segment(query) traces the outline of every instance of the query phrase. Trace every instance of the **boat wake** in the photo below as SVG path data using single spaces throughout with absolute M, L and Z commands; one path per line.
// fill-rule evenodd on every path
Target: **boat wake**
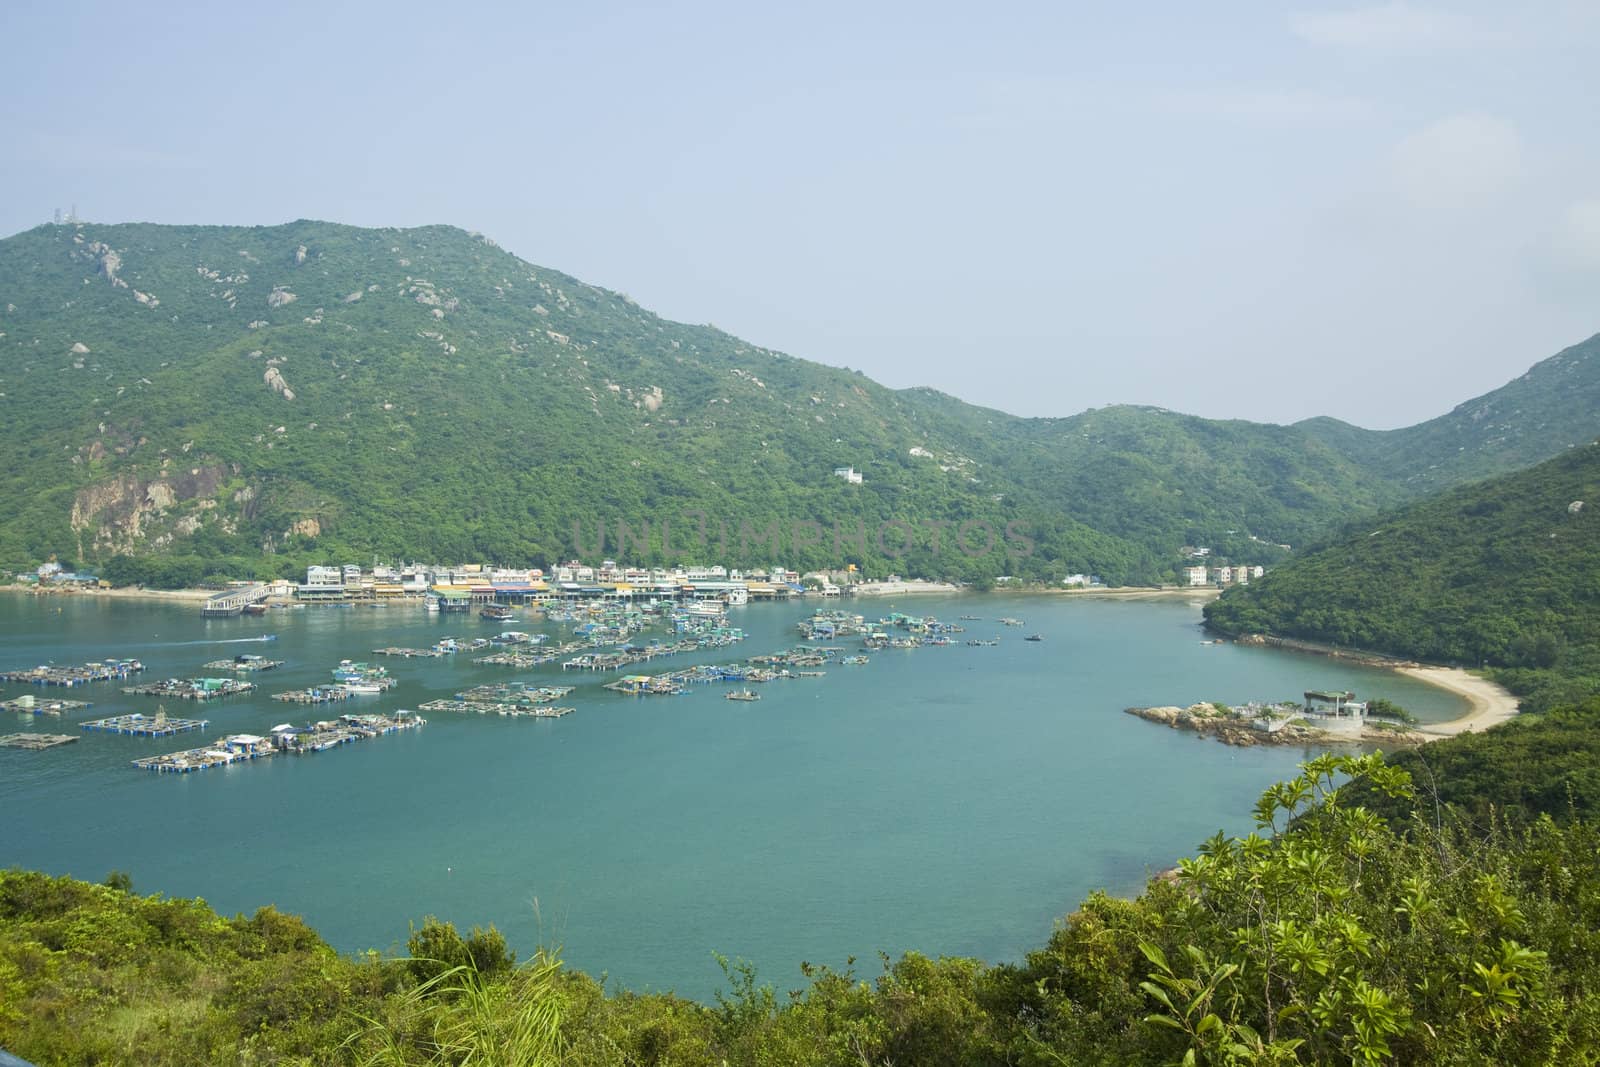
M 264 634 L 259 636 L 224 639 L 211 639 L 165 642 L 143 642 L 129 647 L 153 648 L 162 647 L 177 647 L 222 644 L 249 643 L 259 643 L 277 640 L 277 634 Z

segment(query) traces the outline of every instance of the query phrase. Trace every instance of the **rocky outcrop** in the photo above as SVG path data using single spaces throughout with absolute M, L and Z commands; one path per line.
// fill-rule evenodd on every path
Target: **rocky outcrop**
M 1414 744 L 1422 740 L 1420 736 L 1401 729 L 1369 723 L 1365 729 L 1341 730 L 1324 729 L 1307 720 L 1293 717 L 1293 705 L 1258 706 L 1250 705 L 1238 709 L 1215 703 L 1198 703 L 1186 706 L 1127 707 L 1126 713 L 1173 729 L 1190 731 L 1202 737 L 1209 736 L 1226 744 L 1242 747 L 1357 743 Z
M 276 365 L 267 368 L 263 376 L 265 383 L 276 393 L 280 395 L 285 399 L 291 401 L 295 400 L 295 394 L 286 381 Z
M 113 287 L 126 289 L 127 283 L 117 276 L 122 264 L 120 254 L 102 242 L 94 241 L 86 248 L 97 257 L 97 271 L 108 280 Z
M 198 467 L 166 472 L 154 478 L 132 472 L 127 472 L 80 490 L 75 496 L 70 515 L 70 525 L 79 538 L 80 556 L 87 545 L 99 552 L 130 553 L 138 550 L 173 509 L 197 500 L 203 503 L 214 494 L 227 476 L 227 469 L 218 463 L 208 463 Z M 199 528 L 198 519 L 189 525 L 180 519 L 172 532 L 188 534 Z
M 299 298 L 285 286 L 275 286 L 267 298 L 267 305 L 272 308 L 278 308 L 293 302 Z
M 304 518 L 293 523 L 289 529 L 284 532 L 284 537 L 301 536 L 314 539 L 320 536 L 321 532 L 320 522 L 314 518 Z

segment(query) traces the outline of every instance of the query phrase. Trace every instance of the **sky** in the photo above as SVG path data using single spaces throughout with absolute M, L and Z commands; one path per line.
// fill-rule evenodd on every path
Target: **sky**
M 446 223 L 485 233 L 522 258 L 619 291 L 672 320 L 712 324 L 763 346 L 863 372 L 892 387 L 924 385 L 1021 415 L 1064 415 L 1113 403 L 1145 403 L 1212 417 L 1288 422 L 1323 413 L 1377 429 L 1430 419 L 1600 329 L 1600 3 L 1564 0 L 1528 4 L 1294 3 L 647 3 L 144 5 L 10 0 L 0 21 L 0 236 L 25 230 L 76 204 L 80 217 L 99 222 L 270 224 L 308 217 L 374 227 Z

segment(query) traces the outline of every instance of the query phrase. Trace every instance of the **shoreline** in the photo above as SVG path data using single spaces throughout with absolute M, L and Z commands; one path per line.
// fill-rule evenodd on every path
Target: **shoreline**
M 1465 714 L 1444 722 L 1415 725 L 1411 731 L 1424 742 L 1492 728 L 1518 716 L 1518 699 L 1501 685 L 1458 668 L 1405 665 L 1391 668 L 1395 672 L 1464 698 L 1469 706 Z
M 214 591 L 192 589 L 172 590 L 156 590 L 125 587 L 106 589 L 52 589 L 41 592 L 34 587 L 12 584 L 0 587 L 0 589 L 18 594 L 71 598 L 88 597 L 111 599 L 164 601 L 171 602 L 202 602 L 217 594 Z

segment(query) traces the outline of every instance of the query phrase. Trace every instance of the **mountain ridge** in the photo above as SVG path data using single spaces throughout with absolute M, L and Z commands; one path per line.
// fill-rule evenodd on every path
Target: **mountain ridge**
M 822 529 L 821 547 L 734 546 L 727 563 L 792 555 L 797 567 L 856 561 L 864 570 L 968 578 L 1011 572 L 1042 579 L 1082 571 L 1125 582 L 1173 578 L 1181 544 L 1212 544 L 1234 557 L 1273 561 L 1284 544 L 1330 534 L 1352 513 L 1396 503 L 1415 490 L 1360 449 L 1296 427 L 1204 418 L 1128 404 L 1043 420 L 977 407 L 929 387 L 889 389 L 854 371 L 813 363 L 705 327 L 667 321 L 616 293 L 514 257 L 487 238 L 447 226 L 380 230 L 303 220 L 274 227 L 49 224 L 0 241 L 0 398 L 10 426 L 0 437 L 0 492 L 18 505 L 0 520 L 0 565 L 21 566 L 57 554 L 99 566 L 117 555 L 215 560 L 228 570 L 289 571 L 311 558 L 379 555 L 542 560 L 573 554 L 573 530 L 702 514 L 733 530 Z M 940 525 L 980 524 L 995 533 L 1026 524 L 1035 550 L 1020 556 L 1002 537 L 992 551 L 939 551 Z M 917 543 L 896 555 L 876 540 L 897 522 L 912 527 Z M 844 466 L 863 470 L 862 485 L 833 477 Z

